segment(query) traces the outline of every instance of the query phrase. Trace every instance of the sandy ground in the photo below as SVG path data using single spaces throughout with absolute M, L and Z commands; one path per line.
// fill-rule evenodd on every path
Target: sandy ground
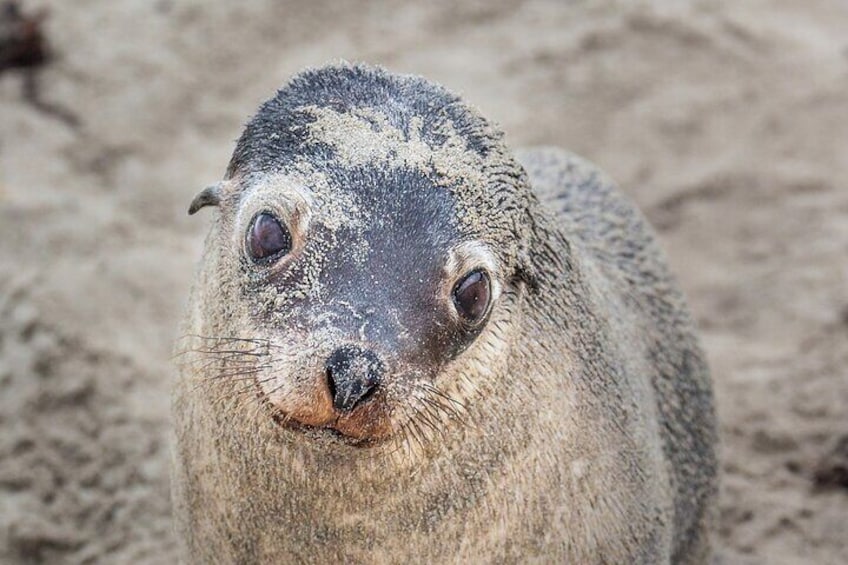
M 245 1 L 53 0 L 26 4 L 51 10 L 46 29 L 57 57 L 39 75 L 40 97 L 61 110 L 51 113 L 25 99 L 20 72 L 0 75 L 0 563 L 167 563 L 175 560 L 168 501 L 168 431 L 170 350 L 208 219 L 184 215 L 189 199 L 206 184 L 220 178 L 241 126 L 256 106 L 297 69 L 339 58 L 384 64 L 393 70 L 423 74 L 461 92 L 505 128 L 513 145 L 557 144 L 581 153 L 607 169 L 653 220 L 692 304 L 713 368 L 721 421 L 724 479 L 716 543 L 719 563 L 848 563 L 848 454 L 835 451 L 848 431 L 848 5 L 842 0 L 801 0 L 621 3 L 583 2 L 434 2 L 425 4 Z

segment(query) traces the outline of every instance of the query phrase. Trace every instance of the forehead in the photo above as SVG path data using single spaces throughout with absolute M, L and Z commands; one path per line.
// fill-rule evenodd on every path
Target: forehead
M 350 220 L 348 225 L 340 225 L 341 230 L 355 231 L 375 249 L 401 247 L 419 243 L 434 247 L 445 247 L 459 240 L 461 236 L 453 195 L 446 189 L 435 184 L 432 179 L 418 169 L 404 168 L 386 168 L 378 166 L 363 165 L 351 168 L 334 167 L 326 171 L 326 179 L 331 188 L 333 197 L 337 196 L 351 208 L 345 216 Z M 326 223 L 334 224 L 334 218 L 326 217 L 332 210 L 316 210 Z
M 404 168 L 389 170 L 364 166 L 350 169 L 341 168 L 328 172 L 328 181 L 344 194 L 357 211 L 349 222 L 336 224 L 333 218 L 317 217 L 315 230 L 324 230 L 324 236 L 315 239 L 326 241 L 324 277 L 321 286 L 337 296 L 352 293 L 356 295 L 410 293 L 424 282 L 430 283 L 440 277 L 450 250 L 461 238 L 452 197 L 445 189 L 437 186 L 418 170 Z
M 234 175 L 270 174 L 292 172 L 309 175 L 317 171 L 328 174 L 340 170 L 417 171 L 434 185 L 455 192 L 459 197 L 457 205 L 464 207 L 459 216 L 468 225 L 472 225 L 475 210 L 471 203 L 486 191 L 485 170 L 492 140 L 485 122 L 468 110 L 457 98 L 440 87 L 418 78 L 392 75 L 377 70 L 354 67 L 340 67 L 307 72 L 295 78 L 273 98 L 267 101 L 248 124 L 235 149 L 228 173 Z
M 350 165 L 378 160 L 400 162 L 416 167 L 428 161 L 436 168 L 444 168 L 436 162 L 450 154 L 454 172 L 459 162 L 473 160 L 479 163 L 488 153 L 492 139 L 485 122 L 471 113 L 456 96 L 436 85 L 416 77 L 391 75 L 377 69 L 341 66 L 308 71 L 297 76 L 272 98 L 264 103 L 247 125 L 235 149 L 229 169 L 229 174 L 276 170 L 295 153 L 311 151 L 314 162 L 322 157 Z M 480 166 L 472 166 L 466 173 L 480 170 Z

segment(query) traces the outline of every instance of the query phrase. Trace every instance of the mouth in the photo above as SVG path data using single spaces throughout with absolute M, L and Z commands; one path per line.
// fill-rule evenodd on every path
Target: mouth
M 300 410 L 301 414 L 296 414 L 292 411 L 286 410 L 267 395 L 256 381 L 256 395 L 274 422 L 282 428 L 298 433 L 317 441 L 330 441 L 360 448 L 370 448 L 386 443 L 391 437 L 388 413 L 384 400 L 379 395 L 374 395 L 351 413 L 343 413 L 331 407 L 331 413 L 326 413 L 326 405 L 319 418 L 313 412 Z
M 369 448 L 378 446 L 388 441 L 389 437 L 364 437 L 360 438 L 347 435 L 332 426 L 314 426 L 296 421 L 278 410 L 271 416 L 275 423 L 282 427 L 295 432 L 300 433 L 315 440 L 324 441 L 328 440 L 359 448 Z

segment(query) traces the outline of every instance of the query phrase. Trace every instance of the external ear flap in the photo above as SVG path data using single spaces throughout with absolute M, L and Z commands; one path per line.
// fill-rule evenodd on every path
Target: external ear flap
M 525 285 L 531 294 L 537 294 L 540 289 L 541 283 L 537 274 L 531 258 L 529 257 L 529 253 L 521 253 L 521 257 L 518 265 L 513 275 L 515 280 L 519 281 Z
M 221 184 L 219 183 L 205 188 L 192 200 L 188 210 L 188 214 L 192 215 L 202 208 L 208 206 L 215 206 L 219 205 L 221 198 L 220 192 L 221 190 Z
M 537 217 L 534 213 L 538 214 L 537 202 L 534 197 L 531 203 L 524 211 L 525 220 L 517 229 L 522 236 L 518 252 L 517 263 L 513 276 L 515 281 L 523 283 L 531 294 L 538 294 L 543 283 L 544 271 L 539 263 L 541 258 L 538 251 L 547 248 L 544 242 L 549 236 L 545 229 L 537 221 Z

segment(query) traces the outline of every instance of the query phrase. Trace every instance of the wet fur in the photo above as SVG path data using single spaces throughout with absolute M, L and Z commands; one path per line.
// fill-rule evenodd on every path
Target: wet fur
M 470 186 L 433 168 L 463 219 L 453 229 L 496 250 L 503 289 L 484 331 L 429 379 L 417 379 L 396 419 L 392 439 L 371 447 L 354 446 L 322 433 L 286 429 L 257 392 L 256 379 L 290 363 L 291 345 L 263 325 L 265 311 L 244 306 L 244 272 L 233 261 L 233 216 L 222 211 L 213 222 L 177 349 L 181 370 L 173 395 L 176 442 L 173 483 L 176 522 L 187 562 L 444 562 L 705 563 L 716 486 L 715 427 L 708 373 L 684 303 L 641 216 L 593 166 L 559 150 L 533 150 L 513 159 L 497 130 L 455 96 L 416 77 L 397 76 L 369 67 L 343 65 L 303 73 L 261 109 L 240 140 L 228 173 L 232 185 L 287 167 L 304 149 L 301 124 L 279 121 L 300 106 L 379 109 L 404 131 L 412 117 L 423 117 L 422 140 L 440 144 L 438 119 L 449 120 L 480 160 L 483 183 Z M 307 159 L 335 166 L 332 148 L 315 146 Z M 236 210 L 243 195 L 234 187 L 220 198 Z M 285 285 L 268 300 L 286 302 Z M 354 169 L 341 167 L 340 179 Z

